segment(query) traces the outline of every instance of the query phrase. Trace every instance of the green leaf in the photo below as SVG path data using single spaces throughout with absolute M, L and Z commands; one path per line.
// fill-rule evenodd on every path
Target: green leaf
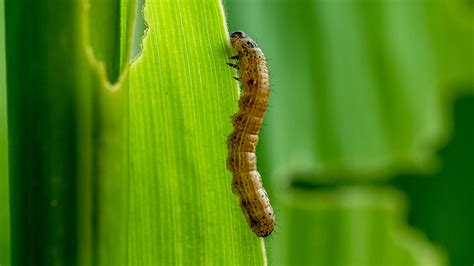
M 8 165 L 8 147 L 7 124 L 7 112 L 6 67 L 5 40 L 5 32 L 4 23 L 0 28 L 0 211 L 0 236 L 0 265 L 10 265 L 10 217 L 9 194 Z M 0 22 L 4 22 L 4 1 L 0 0 Z
M 116 18 L 111 20 L 101 19 L 104 11 L 94 12 L 111 5 L 116 1 L 101 1 L 102 5 L 79 0 L 67 2 L 56 0 L 45 3 L 30 1 L 5 1 L 6 38 L 8 77 L 8 111 L 11 223 L 11 261 L 13 265 L 41 264 L 50 265 L 118 265 L 127 260 L 128 200 L 128 90 L 122 83 L 126 76 L 120 74 L 120 57 L 128 58 L 128 54 L 121 55 L 120 33 L 124 33 L 119 23 L 120 10 L 113 8 L 108 14 Z M 109 79 L 118 79 L 121 83 L 110 85 Z
M 143 262 L 226 264 L 260 265 L 266 262 L 262 240 L 254 236 L 247 226 L 230 187 L 230 174 L 225 168 L 226 136 L 232 127 L 228 117 L 235 111 L 238 87 L 225 63 L 230 53 L 221 5 L 216 1 L 191 1 L 190 5 L 151 3 L 147 8 L 150 32 L 145 43 L 147 48 L 129 71 L 131 29 L 135 10 L 134 1 L 103 1 L 99 3 L 77 0 L 66 4 L 57 0 L 45 4 L 32 1 L 14 2 L 10 0 L 5 3 L 6 13 L 6 43 L 8 51 L 8 99 L 10 163 L 10 198 L 1 199 L 2 206 L 11 202 L 11 243 L 6 237 L 3 243 L 11 245 L 12 265 L 39 264 L 119 265 L 128 261 L 134 265 Z M 133 164 L 132 171 L 133 182 L 129 183 L 129 156 Z M 130 124 L 128 89 L 132 86 Z M 8 218 L 2 218 L 2 223 L 8 231 Z M 129 220 L 129 190 L 132 215 Z M 132 141 L 129 152 L 129 129 Z M 2 184 L 9 181 L 1 178 Z
M 130 68 L 130 152 L 131 156 L 130 255 L 130 264 L 191 265 L 195 264 L 210 265 L 260 265 L 265 263 L 263 241 L 255 236 L 246 225 L 236 197 L 231 192 L 231 175 L 226 169 L 226 137 L 231 131 L 230 116 L 236 111 L 238 88 L 237 84 L 232 78 L 234 74 L 225 63 L 231 53 L 220 1 L 192 0 L 185 3 L 178 1 L 147 1 L 145 8 L 145 16 L 149 29 L 143 43 L 143 52 Z
M 436 150 L 446 142 L 451 131 L 451 124 L 448 116 L 452 99 L 458 94 L 460 85 L 473 83 L 474 71 L 473 49 L 474 44 L 471 9 L 461 1 L 364 1 L 336 2 L 299 0 L 297 5 L 292 1 L 278 1 L 259 0 L 255 1 L 227 1 L 230 27 L 243 29 L 256 38 L 270 61 L 272 91 L 269 110 L 264 128 L 260 154 L 264 156 L 264 167 L 273 170 L 268 173 L 274 175 L 276 169 L 288 168 L 301 172 L 312 171 L 314 180 L 299 180 L 311 182 L 333 182 L 338 179 L 343 182 L 349 179 L 369 180 L 386 179 L 394 173 L 410 170 L 420 172 L 434 171 L 437 165 Z M 306 176 L 296 174 L 292 176 L 276 175 L 285 178 Z M 283 184 L 293 180 L 273 180 Z
M 439 165 L 436 152 L 448 140 L 451 130 L 450 110 L 453 98 L 460 93 L 460 86 L 472 93 L 472 87 L 462 85 L 474 83 L 472 6 L 462 1 L 276 1 L 261 0 L 239 1 L 226 1 L 229 28 L 243 30 L 258 41 L 269 60 L 271 89 L 270 104 L 257 153 L 266 185 L 272 188 L 269 194 L 274 203 L 280 232 L 271 240 L 270 257 L 276 264 L 293 265 L 296 261 L 309 263 L 315 254 L 322 254 L 323 265 L 341 264 L 340 259 L 357 261 L 359 254 L 351 253 L 341 240 L 345 235 L 318 239 L 325 229 L 338 230 L 360 242 L 376 236 L 371 230 L 360 231 L 358 227 L 338 228 L 341 224 L 352 223 L 343 213 L 366 213 L 355 205 L 342 212 L 337 204 L 328 204 L 326 213 L 307 209 L 303 216 L 296 211 L 304 207 L 302 201 L 286 200 L 300 195 L 288 195 L 292 189 L 309 189 L 312 198 L 320 199 L 327 185 L 344 188 L 355 183 L 382 186 L 384 181 L 403 171 L 419 173 L 434 172 Z M 415 265 L 444 264 L 443 256 L 418 234 L 408 229 L 394 251 L 393 258 L 385 261 L 388 265 L 398 263 L 397 257 Z M 388 220 L 390 215 L 402 215 L 396 199 L 380 193 L 395 206 L 391 212 L 382 212 L 378 220 Z M 311 217 L 317 217 L 328 224 L 337 223 L 333 228 L 318 226 Z M 397 230 L 380 224 L 377 228 L 386 235 Z M 325 244 L 335 250 L 344 250 L 348 254 L 328 253 Z M 387 237 L 379 237 L 378 245 L 388 245 L 391 240 Z M 378 199 L 369 190 L 359 194 Z M 375 247 L 366 247 L 365 254 L 374 254 Z M 333 217 L 334 212 L 340 212 L 342 217 Z M 417 251 L 420 246 L 430 252 Z
M 373 187 L 350 186 L 340 188 L 320 190 L 309 190 L 293 189 L 286 191 L 285 196 L 279 199 L 282 207 L 279 218 L 281 228 L 292 228 L 292 230 L 282 230 L 279 238 L 281 242 L 272 249 L 273 259 L 282 265 L 403 265 L 425 265 L 429 266 L 446 265 L 446 258 L 423 237 L 420 233 L 406 227 L 405 222 L 405 200 L 399 192 L 386 188 L 382 189 Z
M 469 265 L 474 259 L 474 254 L 470 245 L 474 231 L 474 214 L 472 210 L 474 181 L 474 169 L 472 165 L 472 157 L 474 149 L 474 125 L 473 121 L 474 109 L 474 95 L 467 97 L 459 97 L 454 106 L 454 136 L 447 146 L 440 150 L 439 155 L 444 160 L 439 172 L 421 176 L 406 174 L 396 178 L 392 181 L 410 197 L 410 224 L 424 231 L 431 241 L 442 246 L 449 255 L 450 265 Z

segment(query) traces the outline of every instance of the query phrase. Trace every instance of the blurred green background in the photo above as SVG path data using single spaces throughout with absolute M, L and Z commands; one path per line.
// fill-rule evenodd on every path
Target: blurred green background
M 277 265 L 466 265 L 473 264 L 474 211 L 471 206 L 474 202 L 474 170 L 472 166 L 474 155 L 474 11 L 472 1 L 280 1 L 261 0 L 248 1 L 224 0 L 230 31 L 240 29 L 256 39 L 268 58 L 272 86 L 269 110 L 267 114 L 258 153 L 259 165 L 277 210 L 278 228 L 268 241 L 272 260 Z
M 257 153 L 259 167 L 277 214 L 277 229 L 265 242 L 269 265 L 471 265 L 474 261 L 472 242 L 474 235 L 474 151 L 474 2 L 465 0 L 414 0 L 356 1 L 334 0 L 222 0 L 229 31 L 243 30 L 258 42 L 268 59 L 272 89 L 270 103 Z M 226 103 L 222 124 L 218 115 L 201 124 L 215 126 L 206 140 L 195 140 L 184 132 L 162 132 L 162 125 L 151 123 L 158 117 L 173 127 L 182 110 L 166 95 L 174 88 L 184 88 L 174 81 L 196 71 L 182 62 L 177 71 L 170 71 L 180 62 L 163 63 L 171 70 L 157 80 L 163 80 L 163 87 L 147 87 L 160 101 L 144 93 L 130 102 L 138 120 L 145 112 L 142 128 L 132 129 L 132 141 L 156 135 L 157 142 L 151 145 L 145 141 L 134 144 L 138 155 L 131 153 L 135 168 L 144 172 L 130 184 L 131 210 L 128 222 L 138 225 L 129 232 L 130 239 L 105 225 L 105 234 L 115 234 L 120 241 L 129 241 L 129 262 L 156 261 L 164 253 L 170 261 L 179 261 L 185 250 L 196 250 L 185 261 L 204 257 L 193 244 L 202 243 L 218 247 L 230 237 L 235 245 L 222 247 L 223 261 L 251 261 L 260 266 L 262 259 L 255 247 L 259 244 L 246 229 L 227 180 L 223 176 L 225 131 L 231 128 L 227 117 L 236 92 L 223 89 L 234 85 L 228 78 L 230 70 L 224 69 L 225 45 L 216 33 L 225 34 L 225 29 L 216 22 L 208 41 L 220 49 L 208 62 L 207 53 L 188 60 L 203 70 L 203 100 L 216 91 L 222 98 L 197 111 L 184 107 L 189 117 Z M 158 44 L 164 53 L 173 52 L 179 55 L 188 47 L 209 42 L 188 34 L 176 33 L 184 25 L 197 31 L 209 21 L 220 21 L 219 1 L 204 1 L 190 7 L 182 7 L 191 19 L 182 22 L 173 12 L 176 7 L 168 2 L 154 2 L 148 14 L 162 28 L 158 37 L 171 37 Z M 92 12 L 92 38 L 98 56 L 112 66 L 107 74 L 114 81 L 126 65 L 128 55 L 127 30 L 129 1 L 121 1 L 123 6 L 111 8 L 103 1 L 97 13 Z M 71 65 L 78 68 L 70 73 L 78 83 L 70 82 L 81 98 L 67 97 L 69 103 L 91 112 L 115 113 L 121 126 L 128 108 L 126 99 L 103 93 L 84 56 L 79 51 Z M 9 258 L 10 241 L 7 137 L 5 43 L 0 43 L 0 260 Z M 195 174 L 194 186 L 179 187 L 176 180 L 146 178 L 164 169 L 172 173 L 178 170 L 162 167 L 158 148 L 156 157 L 147 156 L 155 151 L 152 147 L 169 142 L 171 153 L 187 148 L 212 146 L 214 164 L 206 163 L 212 171 L 193 171 L 192 157 L 182 170 Z M 83 36 L 70 30 L 83 22 L 78 12 L 84 2 L 76 1 L 77 7 L 62 6 L 61 17 L 72 24 L 45 23 L 45 27 L 56 27 L 66 36 L 62 41 L 79 39 L 74 48 L 80 51 Z M 184 229 L 180 239 L 170 231 L 169 238 L 155 236 L 159 228 L 176 224 L 173 219 L 156 219 L 156 213 L 168 217 L 170 202 L 202 209 L 202 214 L 174 216 Z M 137 30 L 134 34 L 131 57 L 136 58 L 145 24 L 139 11 Z M 115 169 L 114 150 L 105 153 L 105 169 L 111 169 L 111 175 L 128 171 L 127 165 Z M 67 185 L 61 197 L 79 199 L 91 180 L 85 180 L 80 189 Z M 79 138 L 86 143 L 98 141 L 88 135 L 96 125 L 85 119 L 84 124 L 92 128 L 79 127 Z M 95 233 L 84 229 L 92 237 L 81 244 L 89 258 L 94 258 Z M 198 185 L 209 186 L 215 176 L 203 178 L 208 172 L 222 178 L 214 188 L 220 189 L 217 197 Z M 70 46 L 52 40 L 44 49 L 63 48 L 62 58 L 70 52 Z M 157 249 L 157 240 L 182 244 L 181 248 Z M 230 219 L 218 224 L 198 223 L 214 215 Z M 32 241 L 29 246 L 34 254 L 51 250 Z M 69 237 L 58 233 L 58 242 L 51 236 L 50 243 L 54 249 Z M 56 92 L 43 97 L 54 99 L 66 92 L 59 86 L 52 86 Z M 174 191 L 163 192 L 160 186 L 176 188 L 176 195 L 187 195 L 176 200 Z M 206 255 L 219 261 L 221 252 L 217 249 Z M 115 190 L 100 177 L 95 185 Z M 40 210 L 36 213 L 47 228 L 50 223 Z M 127 149 L 123 131 L 115 140 Z M 224 87 L 204 89 L 210 80 Z M 67 209 L 62 215 L 69 219 L 78 212 Z M 50 227 L 53 234 L 58 231 L 54 223 L 64 221 L 56 217 Z M 219 206 L 222 200 L 227 207 L 217 210 L 200 205 Z M 197 233 L 195 227 L 215 233 L 211 236 Z M 23 43 L 47 57 L 34 43 Z M 99 206 L 113 212 L 118 204 Z M 52 18 L 60 13 L 43 6 Z M 74 244 L 68 252 L 78 257 L 85 253 L 77 254 Z M 120 249 L 117 256 L 116 260 L 128 259 Z M 85 154 L 96 159 L 94 151 L 85 149 Z M 41 33 L 33 30 L 34 36 L 50 40 Z M 157 212 L 155 196 L 164 208 Z M 156 73 L 150 71 L 149 80 L 153 84 Z M 5 41 L 4 28 L 0 28 L 0 39 Z M 141 10 L 144 1 L 137 1 L 137 11 Z M 197 92 L 197 78 L 193 87 L 185 88 Z M 23 21 L 20 12 L 11 18 Z M 179 99 L 185 99 L 186 90 L 181 90 Z M 124 27 L 117 27 L 119 13 Z M 75 171 L 66 171 L 66 175 L 77 177 Z M 152 59 L 148 64 L 164 68 Z M 128 209 L 118 213 L 127 219 Z M 15 225 L 14 234 L 22 230 L 22 226 Z M 65 261 L 71 258 L 65 253 L 59 256 Z M 172 107 L 160 109 L 163 101 Z M 62 157 L 51 157 L 52 165 Z M 125 173 L 121 184 L 129 184 Z M 61 80 L 60 75 L 52 75 L 48 78 Z M 114 212 L 107 218 L 119 220 Z M 45 136 L 49 136 L 50 128 L 44 127 Z M 191 156 L 204 158 L 199 152 Z M 211 139 L 223 140 L 216 145 Z M 193 192 L 189 199 L 186 188 Z M 118 189 L 128 191 L 127 185 Z M 176 32 L 166 32 L 167 27 Z

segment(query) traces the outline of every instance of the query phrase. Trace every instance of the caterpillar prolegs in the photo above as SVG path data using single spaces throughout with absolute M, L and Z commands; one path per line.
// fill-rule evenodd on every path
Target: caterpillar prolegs
M 230 58 L 238 60 L 236 64 L 228 63 L 231 67 L 238 68 L 240 75 L 239 79 L 243 89 L 238 103 L 239 111 L 233 116 L 232 121 L 234 128 L 227 141 L 228 151 L 227 167 L 233 174 L 232 188 L 233 192 L 240 197 L 240 205 L 250 227 L 257 236 L 262 237 L 270 235 L 274 228 L 275 224 L 274 212 L 262 183 L 261 178 L 256 166 L 256 148 L 258 141 L 258 134 L 262 124 L 264 114 L 266 110 L 269 96 L 269 85 L 268 70 L 263 52 L 254 41 L 241 31 L 235 31 L 230 35 L 231 44 L 238 54 Z

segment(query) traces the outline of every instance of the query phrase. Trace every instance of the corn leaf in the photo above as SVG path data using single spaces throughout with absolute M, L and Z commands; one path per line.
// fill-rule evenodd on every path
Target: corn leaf
M 221 5 L 219 1 L 194 0 L 185 2 L 177 1 L 147 1 L 144 11 L 146 20 L 149 27 L 143 43 L 142 53 L 130 68 L 130 152 L 131 156 L 130 261 L 132 265 L 148 265 L 152 264 L 169 265 L 262 265 L 265 261 L 263 242 L 249 230 L 238 205 L 238 200 L 231 192 L 231 175 L 226 169 L 226 137 L 231 131 L 230 117 L 236 110 L 237 84 L 231 77 L 236 74 L 224 63 L 231 54 Z

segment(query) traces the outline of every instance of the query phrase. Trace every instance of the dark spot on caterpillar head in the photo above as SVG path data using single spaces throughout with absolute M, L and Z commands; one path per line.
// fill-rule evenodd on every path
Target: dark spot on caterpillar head
M 243 38 L 247 37 L 245 33 L 242 31 L 237 30 L 237 31 L 232 32 L 230 36 L 231 38 L 235 37 L 233 38 Z
M 249 79 L 247 83 L 248 83 L 249 86 L 251 86 L 255 85 L 256 81 L 255 80 L 251 78 L 252 79 Z

